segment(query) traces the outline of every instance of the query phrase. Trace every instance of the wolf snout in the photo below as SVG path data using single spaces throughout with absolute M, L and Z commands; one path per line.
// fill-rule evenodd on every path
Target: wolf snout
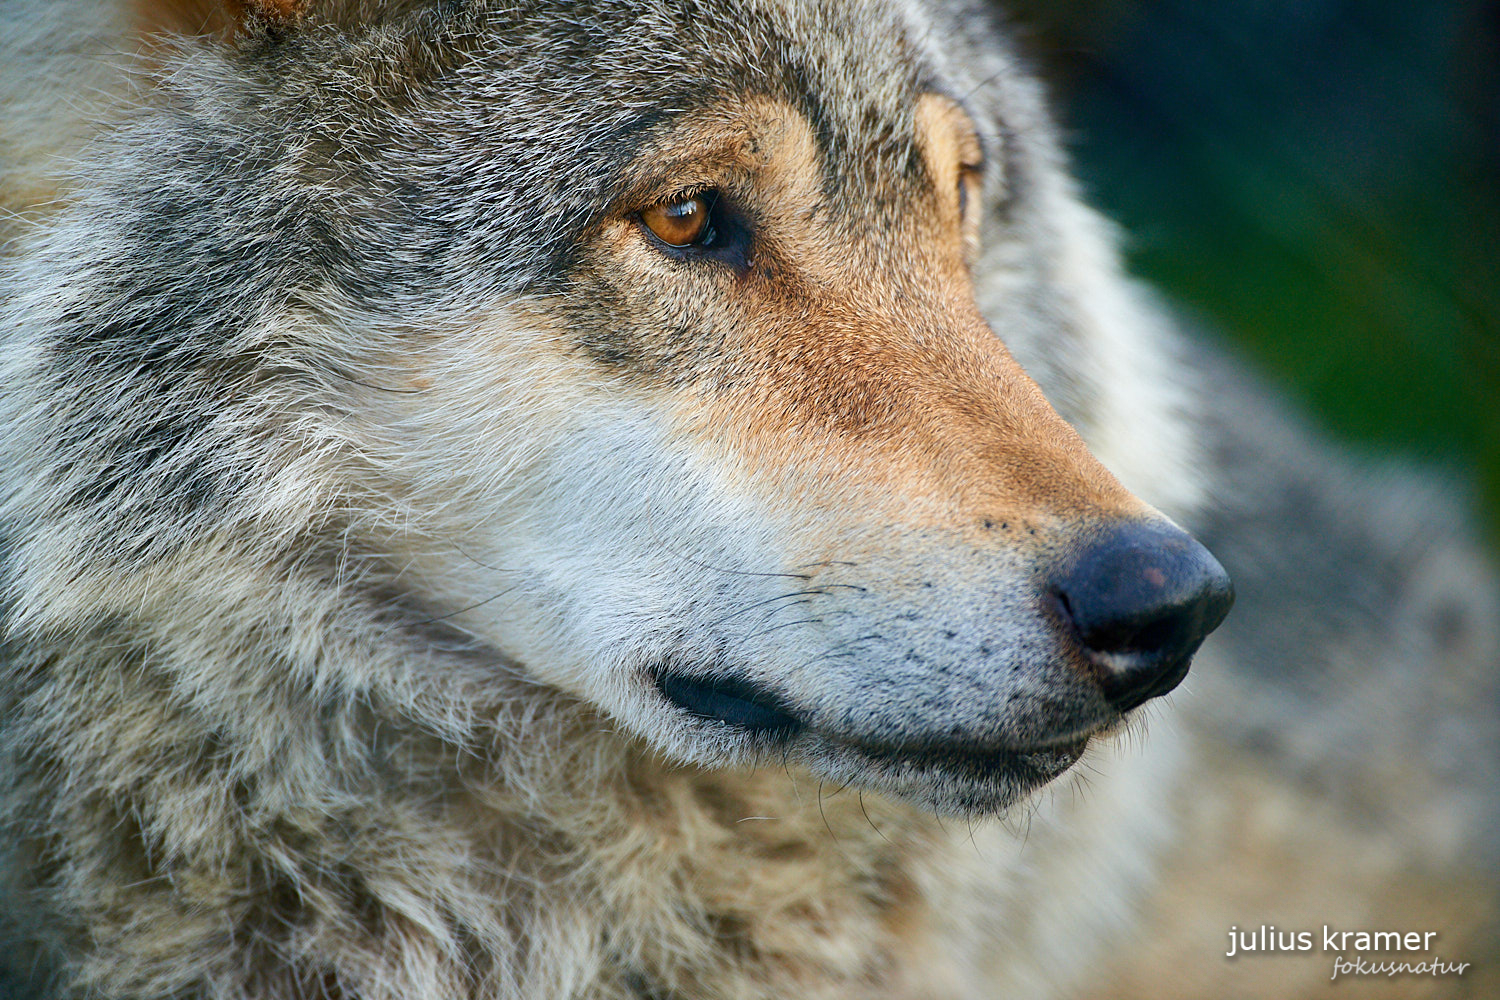
M 1169 525 L 1129 523 L 1093 537 L 1066 571 L 1050 587 L 1064 619 L 1099 670 L 1105 699 L 1122 713 L 1175 688 L 1186 674 L 1192 657 L 1206 636 L 1223 621 L 1233 602 L 1233 589 L 1227 573 L 1209 551 L 1185 533 Z

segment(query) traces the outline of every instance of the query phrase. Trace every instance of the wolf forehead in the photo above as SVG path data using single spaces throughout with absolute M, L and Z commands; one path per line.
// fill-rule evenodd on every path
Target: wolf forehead
M 816 135 L 829 211 L 874 221 L 926 177 L 913 123 L 918 96 L 939 91 L 963 102 L 975 119 L 989 160 L 1000 163 L 1002 126 L 986 104 L 984 84 L 1004 86 L 1008 68 L 977 14 L 921 11 L 886 3 L 752 2 L 732 5 L 544 2 L 522 3 L 336 3 L 316 3 L 295 27 L 260 31 L 229 48 L 192 57 L 232 62 L 236 116 L 217 112 L 225 76 L 216 65 L 201 74 L 218 92 L 195 92 L 193 62 L 165 76 L 165 88 L 178 94 L 169 119 L 150 122 L 159 151 L 199 170 L 204 182 L 193 196 L 213 203 L 228 180 L 251 208 L 274 209 L 282 249 L 304 262 L 307 280 L 348 288 L 363 299 L 435 294 L 459 266 L 475 281 L 499 281 L 501 292 L 542 291 L 568 269 L 571 251 L 627 188 L 633 160 L 662 144 L 680 122 L 746 98 L 771 98 L 802 114 Z M 977 31 L 990 43 L 966 48 Z M 165 131 L 176 150 L 160 148 Z

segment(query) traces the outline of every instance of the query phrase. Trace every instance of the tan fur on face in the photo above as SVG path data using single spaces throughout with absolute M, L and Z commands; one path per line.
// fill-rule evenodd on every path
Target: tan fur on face
M 796 110 L 760 100 L 673 133 L 672 148 L 700 151 L 690 160 L 648 153 L 643 159 L 660 179 L 642 183 L 639 201 L 668 197 L 673 189 L 722 185 L 754 215 L 755 247 L 748 274 L 696 276 L 681 262 L 666 267 L 632 222 L 622 219 L 607 230 L 608 252 L 637 285 L 663 301 L 681 297 L 696 311 L 719 314 L 734 338 L 711 364 L 719 375 L 679 398 L 676 417 L 710 451 L 758 485 L 793 494 L 817 518 L 851 505 L 872 515 L 912 526 L 958 528 L 990 522 L 1043 522 L 1138 514 L 1145 510 L 1092 457 L 1076 434 L 1058 417 L 977 313 L 968 266 L 968 219 L 960 218 L 958 188 L 980 157 L 973 126 L 952 100 L 926 94 L 913 114 L 930 182 L 899 193 L 907 208 L 889 231 L 834 220 L 812 129 Z

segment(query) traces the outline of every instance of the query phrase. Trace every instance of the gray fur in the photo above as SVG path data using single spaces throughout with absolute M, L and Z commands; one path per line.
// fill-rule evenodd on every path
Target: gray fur
M 738 377 L 711 340 L 627 338 L 581 250 L 629 179 L 622 167 L 677 120 L 749 90 L 796 107 L 816 128 L 829 214 L 855 246 L 866 229 L 901 229 L 903 197 L 927 184 L 908 130 L 913 95 L 938 88 L 975 115 L 989 173 L 979 299 L 991 324 L 1125 484 L 1176 518 L 1201 527 L 1239 579 L 1244 607 L 1200 669 L 1202 691 L 1183 701 L 1192 739 L 1262 754 L 1290 783 L 1337 784 L 1341 808 L 1373 811 L 1411 843 L 1442 840 L 1430 863 L 1482 871 L 1495 811 L 1494 587 L 1446 494 L 1406 473 L 1350 469 L 1213 353 L 1180 346 L 1163 318 L 1118 276 L 1107 233 L 1075 200 L 1037 88 L 977 5 L 606 1 L 602 3 L 326 3 L 293 28 L 259 26 L 236 41 L 158 41 L 138 65 L 111 55 L 113 94 L 66 120 L 68 166 L 58 207 L 27 197 L 0 276 L 0 624 L 6 950 L 0 992 L 49 997 L 806 997 L 1059 995 L 1089 983 L 1174 840 L 1151 786 L 1198 789 L 1173 757 L 1101 761 L 1094 801 L 1037 804 L 1031 839 L 997 823 L 951 832 L 925 810 L 880 794 L 829 794 L 796 755 L 752 771 L 729 745 L 714 768 L 489 643 L 454 584 L 421 562 L 439 550 L 490 596 L 548 600 L 546 574 L 452 554 L 451 524 L 424 497 L 507 496 L 508 482 L 461 477 L 483 441 L 432 440 L 432 465 L 411 464 L 402 435 L 453 415 L 399 381 L 398 357 L 459 336 L 472 316 L 543 301 L 567 305 L 568 363 L 628 392 Z M 65 3 L 4 0 L 0 24 L 56 23 L 20 41 L 13 61 L 79 86 Z M 894 667 L 870 685 L 887 696 L 857 721 L 899 729 L 915 693 Z M 45 144 L 16 141 L 5 193 L 58 171 Z M 834 568 L 813 605 L 830 620 L 862 602 Z M 891 628 L 890 648 L 941 660 L 945 646 L 906 622 Z M 1449 776 L 1408 795 L 1399 767 L 1412 753 Z M 1369 731 L 1372 700 L 1388 707 L 1374 756 L 1349 750 Z M 8 77 L 29 124 L 56 111 Z M 973 592 L 959 553 L 930 575 Z M 913 577 L 895 554 L 857 579 Z M 742 567 L 708 579 L 758 600 Z M 960 687 L 931 697 L 969 725 Z M 954 632 L 992 627 L 959 607 Z M 118 46 L 114 21 L 87 51 Z M 1040 638 L 1014 627 L 1003 637 L 1022 648 Z M 732 628 L 779 626 L 773 611 Z M 668 622 L 650 641 L 683 644 Z M 1028 673 L 1016 691 L 1049 693 Z

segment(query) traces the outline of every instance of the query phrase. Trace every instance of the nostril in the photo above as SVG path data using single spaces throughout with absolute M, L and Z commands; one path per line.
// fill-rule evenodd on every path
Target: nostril
M 1134 620 L 1118 623 L 1110 622 L 1083 633 L 1084 644 L 1095 651 L 1113 653 L 1151 653 L 1170 647 L 1179 640 L 1181 623 L 1174 609 L 1169 609 L 1143 622 Z
M 1233 601 L 1232 587 L 1223 569 L 1206 549 L 1175 527 L 1146 523 L 1128 523 L 1095 538 L 1052 588 L 1058 603 L 1081 643 L 1104 672 L 1104 694 L 1122 712 L 1175 687 L 1186 673 L 1191 657 L 1208 633 L 1221 623 Z
M 1065 620 L 1076 625 L 1070 600 L 1066 592 L 1061 590 L 1054 590 L 1053 594 Z

